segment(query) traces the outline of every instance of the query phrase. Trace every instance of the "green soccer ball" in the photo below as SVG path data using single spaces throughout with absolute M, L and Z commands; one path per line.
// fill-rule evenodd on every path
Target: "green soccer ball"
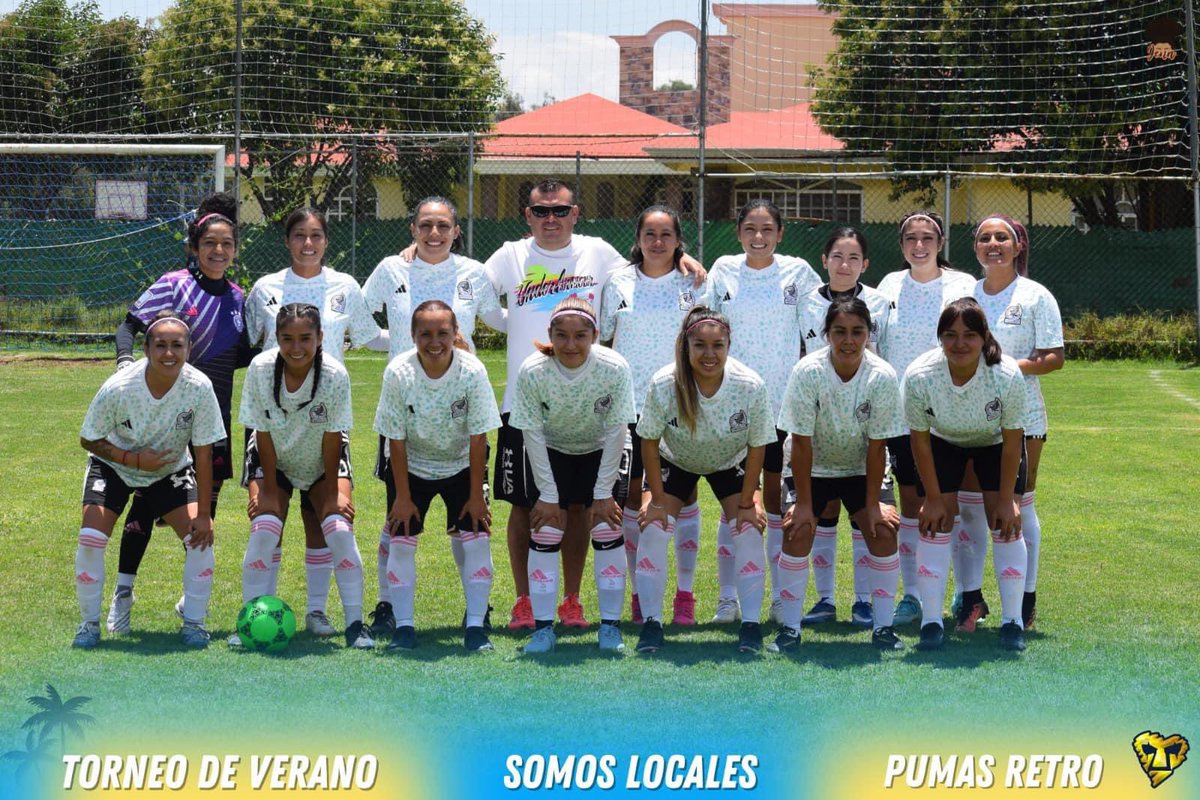
M 279 653 L 286 649 L 296 630 L 296 619 L 293 611 L 288 604 L 278 597 L 271 595 L 264 595 L 252 599 L 243 606 L 237 618 L 236 631 L 245 648 L 268 653 Z

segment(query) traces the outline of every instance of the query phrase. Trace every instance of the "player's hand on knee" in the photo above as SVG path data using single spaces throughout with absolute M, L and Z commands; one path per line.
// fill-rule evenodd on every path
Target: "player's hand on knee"
M 474 534 L 486 530 L 490 530 L 491 522 L 490 508 L 482 493 L 471 496 L 459 512 L 459 519 L 466 517 L 472 520 Z
M 189 521 L 189 532 L 187 546 L 192 549 L 205 550 L 214 543 L 214 532 L 211 518 L 206 515 L 198 515 Z
M 550 526 L 565 530 L 565 515 L 558 505 L 539 500 L 530 510 L 530 524 L 533 529 Z
M 611 498 L 595 500 L 589 508 L 588 519 L 589 530 L 601 524 L 605 524 L 612 528 L 619 528 L 621 524 L 621 510 L 617 503 Z
M 412 521 L 420 521 L 420 514 L 410 497 L 397 497 L 388 513 L 386 524 L 391 535 L 409 535 Z

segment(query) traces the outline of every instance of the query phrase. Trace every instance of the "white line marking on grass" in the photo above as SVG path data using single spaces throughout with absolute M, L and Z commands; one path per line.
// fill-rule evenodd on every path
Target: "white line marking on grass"
M 1161 370 L 1151 370 L 1149 374 L 1152 381 L 1170 395 L 1186 403 L 1200 411 L 1200 401 L 1175 387 L 1168 382 L 1162 375 Z

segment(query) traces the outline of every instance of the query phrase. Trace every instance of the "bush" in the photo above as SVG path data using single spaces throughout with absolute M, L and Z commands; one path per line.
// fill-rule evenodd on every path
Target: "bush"
M 1093 360 L 1118 359 L 1161 359 L 1181 361 L 1191 361 L 1200 357 L 1197 345 L 1197 320 L 1194 314 L 1167 315 L 1160 312 L 1148 312 L 1101 317 L 1092 312 L 1086 312 L 1080 316 L 1064 323 L 1064 336 L 1068 359 Z

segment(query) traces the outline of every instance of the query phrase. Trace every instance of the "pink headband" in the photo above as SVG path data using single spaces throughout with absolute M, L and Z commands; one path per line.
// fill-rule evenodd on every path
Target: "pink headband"
M 700 325 L 709 323 L 716 324 L 724 328 L 727 332 L 731 332 L 730 326 L 725 322 L 719 319 L 710 317 L 698 320 L 694 322 L 685 329 L 684 334 L 686 337 L 695 328 Z
M 1002 218 L 995 216 L 994 216 L 983 219 L 976 227 L 976 233 L 987 222 L 998 222 L 1005 226 L 1012 235 L 1014 240 L 1019 244 L 1021 243 L 1021 238 L 1013 226 L 1007 221 Z
M 184 320 L 176 317 L 163 317 L 153 321 L 147 327 L 145 333 L 146 338 L 148 339 L 154 327 L 163 322 L 169 322 L 181 324 L 187 332 L 188 339 L 190 340 L 190 328 Z
M 206 222 L 215 218 L 233 225 L 232 220 L 230 220 L 222 214 L 216 212 L 212 212 L 200 218 L 196 223 L 197 228 L 201 227 Z
M 591 323 L 593 327 L 596 327 L 596 317 L 592 314 L 580 309 L 570 308 L 554 311 L 550 318 L 550 325 L 557 319 L 564 316 L 573 315 L 584 317 Z
M 901 225 L 901 232 L 902 234 L 910 221 L 921 219 L 926 220 L 933 224 L 935 228 L 938 232 L 940 237 L 944 235 L 941 225 L 932 217 L 923 213 L 917 213 L 906 218 Z

